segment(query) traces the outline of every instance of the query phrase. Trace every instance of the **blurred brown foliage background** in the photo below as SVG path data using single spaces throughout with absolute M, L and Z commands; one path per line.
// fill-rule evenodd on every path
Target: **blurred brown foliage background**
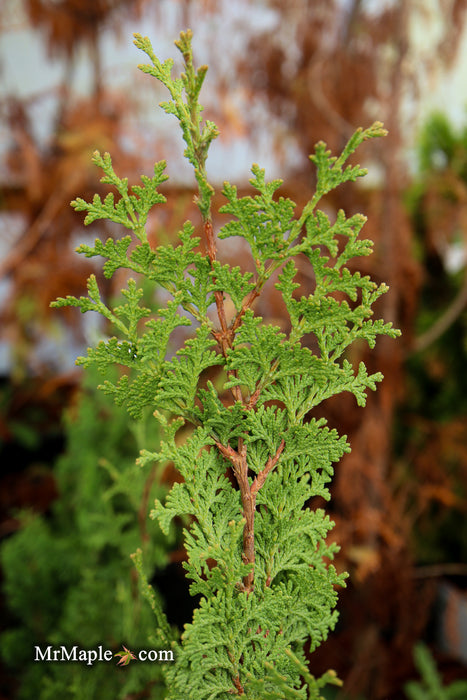
M 312 192 L 313 173 L 307 158 L 317 140 L 323 140 L 337 153 L 356 128 L 381 119 L 390 133 L 386 139 L 365 144 L 356 156 L 371 171 L 367 182 L 342 188 L 325 202 L 330 211 L 363 212 L 369 217 L 364 233 L 376 242 L 376 254 L 360 263 L 364 271 L 391 286 L 376 312 L 404 331 L 398 343 L 382 337 L 371 354 L 359 346 L 353 359 L 365 359 L 372 371 L 381 370 L 386 379 L 362 411 L 345 395 L 325 406 L 329 423 L 348 435 L 353 450 L 337 468 L 331 507 L 336 526 L 333 535 L 343 547 L 338 565 L 351 573 L 349 586 L 341 595 L 341 621 L 335 634 L 313 657 L 313 670 L 335 667 L 345 684 L 345 696 L 395 700 L 413 671 L 412 648 L 423 637 L 433 644 L 446 679 L 465 676 L 467 650 L 459 648 L 458 614 L 452 613 L 442 641 L 438 630 L 446 621 L 437 611 L 437 584 L 446 580 L 459 592 L 467 590 L 467 405 L 464 394 L 467 285 L 466 259 L 453 273 L 445 259 L 454 242 L 463 252 L 467 233 L 467 151 L 457 150 L 463 166 L 448 162 L 416 168 L 414 149 L 426 115 L 421 112 L 422 97 L 453 70 L 466 37 L 466 0 L 367 2 L 363 0 L 241 0 L 233 4 L 203 0 L 6 0 L 0 14 L 1 146 L 0 195 L 0 319 L 3 356 L 0 402 L 2 537 L 15 530 L 15 508 L 27 505 L 45 512 L 55 495 L 51 459 L 61 446 L 60 412 L 73 398 L 80 377 L 72 364 L 93 331 L 78 314 L 50 311 L 48 303 L 59 295 L 82 294 L 92 266 L 77 257 L 73 247 L 84 237 L 119 235 L 101 223 L 88 232 L 67 202 L 78 196 L 88 199 L 102 187 L 89 158 L 95 149 L 111 151 L 116 171 L 134 181 L 157 160 L 168 158 L 171 179 L 165 189 L 169 205 L 150 221 L 153 244 L 174 234 L 186 217 L 196 221 L 192 187 L 183 167 L 175 124 L 152 120 L 149 113 L 164 96 L 135 69 L 140 56 L 128 52 L 133 30 L 150 36 L 158 52 L 157 37 L 163 38 L 162 50 L 174 56 L 170 42 L 188 25 L 193 29 L 195 57 L 210 66 L 205 91 L 206 116 L 221 127 L 220 146 L 213 146 L 213 180 L 233 179 L 246 191 L 250 160 L 268 165 L 267 175 L 285 178 L 284 192 L 300 205 Z M 54 77 L 46 87 L 35 89 L 33 41 L 46 50 Z M 434 27 L 436 40 L 422 50 L 414 39 L 414 28 Z M 277 319 L 281 313 L 272 293 L 260 311 Z M 99 279 L 108 295 L 118 292 L 109 281 Z M 13 85 L 10 77 L 23 75 L 27 86 Z M 231 260 L 241 256 L 241 250 L 228 249 Z M 83 89 L 81 70 L 84 65 L 89 76 Z M 247 164 L 239 180 L 237 164 Z M 127 62 L 117 60 L 120 46 Z M 109 62 L 109 45 L 117 52 Z

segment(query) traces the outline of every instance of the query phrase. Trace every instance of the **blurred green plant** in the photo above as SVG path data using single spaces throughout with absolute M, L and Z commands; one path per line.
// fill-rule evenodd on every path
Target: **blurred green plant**
M 27 513 L 20 514 L 21 528 L 1 545 L 1 559 L 4 575 L 4 595 L 15 626 L 2 633 L 1 650 L 4 661 L 19 678 L 19 699 L 97 700 L 101 698 L 127 698 L 152 687 L 152 698 L 163 697 L 159 665 L 136 663 L 123 672 L 107 664 L 47 663 L 47 667 L 34 661 L 35 645 L 92 648 L 102 644 L 111 649 L 121 649 L 122 642 L 133 648 L 147 648 L 154 627 L 151 612 L 141 598 L 130 555 L 138 546 L 145 552 L 146 575 L 150 576 L 168 563 L 168 550 L 175 545 L 174 535 L 168 539 L 148 517 L 149 507 L 155 497 L 162 497 L 166 490 L 161 484 L 160 467 L 154 466 L 149 473 L 135 465 L 135 452 L 144 445 L 157 444 L 154 428 L 148 429 L 147 414 L 138 421 L 129 420 L 127 413 L 101 392 L 95 391 L 96 377 L 90 372 L 76 406 L 70 409 L 66 418 L 67 443 L 65 452 L 56 465 L 55 472 L 59 494 L 48 517 Z
M 421 676 L 421 681 L 411 681 L 406 684 L 404 688 L 408 700 L 465 700 L 467 697 L 467 680 L 454 681 L 448 686 L 444 685 L 433 658 L 427 646 L 421 642 L 414 648 L 414 656 L 415 664 Z

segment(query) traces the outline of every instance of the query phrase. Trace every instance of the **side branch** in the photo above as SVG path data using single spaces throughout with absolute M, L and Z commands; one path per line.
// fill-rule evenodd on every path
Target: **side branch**
M 256 509 L 256 495 L 264 483 L 268 475 L 276 465 L 284 449 L 285 443 L 283 438 L 274 456 L 270 456 L 265 467 L 256 477 L 250 487 L 248 478 L 247 449 L 242 439 L 240 437 L 238 451 L 234 450 L 230 445 L 226 446 L 219 442 L 215 443 L 220 452 L 232 465 L 233 471 L 239 486 L 245 522 L 243 534 L 243 562 L 252 565 L 251 570 L 244 579 L 243 583 L 244 589 L 248 594 L 254 590 L 254 572 L 255 556 L 254 533 L 254 521 Z
M 260 290 L 256 286 L 248 294 L 243 302 L 241 309 L 233 320 L 231 324 L 230 330 L 233 334 L 238 328 L 241 325 L 242 319 L 247 310 L 251 307 L 256 298 L 260 295 Z
M 239 442 L 238 451 L 236 451 L 229 445 L 225 446 L 216 440 L 216 445 L 220 452 L 232 465 L 234 474 L 239 487 L 245 521 L 243 536 L 243 559 L 244 563 L 253 565 L 250 572 L 246 575 L 243 581 L 244 590 L 248 593 L 252 592 L 253 588 L 255 555 L 254 540 L 254 521 L 256 501 L 256 495 L 252 494 L 248 478 L 247 451 L 246 446 L 240 437 Z
M 268 475 L 276 465 L 284 449 L 285 443 L 283 438 L 274 456 L 270 456 L 268 460 L 264 469 L 258 473 L 253 482 L 251 488 L 251 493 L 256 496 L 259 490 L 263 485 Z

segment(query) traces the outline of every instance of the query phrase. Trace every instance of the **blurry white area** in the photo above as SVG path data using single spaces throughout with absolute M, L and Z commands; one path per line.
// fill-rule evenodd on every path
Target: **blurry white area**
M 0 376 L 6 376 L 11 366 L 11 357 L 10 353 L 11 349 L 11 344 L 4 338 L 0 338 Z M 0 300 L 5 299 L 9 293 L 10 289 L 10 285 L 7 279 L 0 279 Z
M 458 240 L 446 246 L 443 257 L 444 264 L 446 269 L 449 273 L 454 274 L 458 272 L 465 267 L 467 259 L 467 254 L 464 241 Z
M 113 90 L 123 91 L 137 108 L 133 117 L 132 129 L 153 145 L 155 138 L 170 145 L 171 159 L 167 170 L 172 180 L 184 184 L 193 184 L 192 170 L 183 158 L 184 145 L 179 131 L 175 126 L 174 117 L 166 115 L 157 107 L 160 101 L 168 99 L 167 91 L 148 76 L 137 71 L 137 64 L 148 62 L 147 57 L 132 44 L 132 33 L 137 32 L 150 36 L 156 54 L 162 61 L 169 57 L 176 58 L 174 73 L 182 68 L 182 61 L 173 41 L 185 27 L 183 4 L 172 0 L 163 0 L 157 3 L 146 3 L 142 19 L 137 22 L 126 20 L 119 37 L 112 29 L 103 31 L 100 43 L 101 57 L 106 86 Z M 21 0 L 5 0 L 0 37 L 0 96 L 11 95 L 35 100 L 37 104 L 37 118 L 33 120 L 36 135 L 43 144 L 50 132 L 56 99 L 53 92 L 62 79 L 64 67 L 60 61 L 50 59 L 43 34 L 29 29 Z M 193 30 L 195 59 L 198 64 L 207 63 L 214 77 L 206 80 L 203 92 L 206 114 L 209 119 L 209 104 L 216 105 L 215 76 L 230 76 L 232 63 L 245 52 L 247 43 L 258 33 L 265 30 L 278 31 L 278 18 L 275 12 L 261 3 L 233 3 L 220 0 L 221 12 L 190 11 L 190 25 Z M 244 94 L 241 85 L 229 84 L 231 107 L 239 113 L 249 113 L 256 124 L 268 119 L 268 129 L 260 129 L 254 153 L 246 133 L 238 134 L 234 142 L 221 136 L 212 145 L 208 162 L 208 175 L 215 182 L 246 180 L 252 162 L 260 162 L 272 178 L 277 176 L 277 165 L 274 159 L 271 132 L 279 127 L 279 121 L 272 117 L 261 102 Z M 74 94 L 88 95 L 93 85 L 92 62 L 84 45 L 77 55 L 72 77 Z M 6 134 L 0 132 L 0 158 L 6 147 Z M 291 142 L 289 151 L 291 162 L 299 156 Z M 153 162 L 165 157 L 154 152 L 151 156 Z M 132 149 L 131 139 L 126 139 L 125 148 Z M 133 147 L 142 147 L 139 137 Z
M 22 218 L 19 214 L 6 213 L 0 214 L 0 261 L 4 259 L 11 248 L 18 239 L 22 231 L 24 223 Z M 8 340 L 0 335 L 0 376 L 7 374 L 11 363 L 10 352 L 10 344 Z M 0 279 L 0 301 L 6 299 L 10 292 L 11 286 L 9 278 L 4 277 Z
M 122 94 L 135 108 L 129 118 L 122 146 L 130 152 L 141 154 L 143 171 L 150 171 L 153 163 L 169 155 L 168 172 L 173 183 L 193 185 L 193 172 L 183 157 L 184 144 L 173 116 L 166 115 L 157 104 L 169 97 L 165 88 L 137 69 L 138 63 L 146 63 L 149 59 L 133 45 L 133 31 L 150 36 L 156 54 L 162 61 L 170 57 L 175 59 L 174 75 L 182 69 L 182 59 L 173 42 L 186 27 L 186 4 L 170 0 L 146 3 L 143 17 L 137 23 L 125 19 L 118 34 L 111 22 L 100 36 L 100 57 L 106 89 Z M 12 97 L 26 101 L 34 138 L 39 147 L 46 148 L 52 132 L 59 97 L 58 90 L 65 76 L 65 61 L 49 56 L 46 35 L 30 27 L 23 0 L 0 0 L 0 102 Z M 217 106 L 213 77 L 225 75 L 231 71 L 231 64 L 246 48 L 246 43 L 256 32 L 277 26 L 276 14 L 262 5 L 247 7 L 222 0 L 222 20 L 216 13 L 190 12 L 189 23 L 194 33 L 194 50 L 197 64 L 209 63 L 211 80 L 207 79 L 202 93 L 209 119 L 209 104 Z M 269 130 L 262 130 L 259 146 L 261 154 L 254 154 L 244 132 L 234 141 L 219 137 L 211 148 L 208 170 L 210 180 L 221 182 L 225 179 L 246 180 L 252 161 L 259 160 L 271 171 L 275 166 Z M 37 337 L 35 359 L 67 369 L 86 348 L 77 348 L 75 340 L 67 328 L 57 324 L 57 337 Z M 82 43 L 74 57 L 69 87 L 76 99 L 91 94 L 94 85 L 93 64 L 88 47 Z M 0 260 L 4 259 L 23 233 L 24 223 L 23 217 L 0 213 Z M 249 104 L 240 86 L 230 86 L 232 108 L 240 113 L 249 107 L 257 120 L 265 119 L 266 113 L 259 103 Z M 0 120 L 0 183 L 12 177 L 4 158 L 11 145 L 9 127 Z M 85 314 L 82 320 L 87 340 L 91 346 L 101 337 L 102 329 L 98 314 Z M 7 373 L 11 362 L 8 338 L 2 337 L 0 341 L 0 373 Z M 9 280 L 0 280 L 0 303 L 5 303 L 10 289 Z M 245 26 L 250 27 L 250 34 L 245 37 Z M 155 144 L 165 150 L 158 154 Z
M 181 58 L 172 41 L 189 25 L 195 34 L 193 42 L 196 64 L 208 63 L 209 71 L 202 94 L 206 118 L 219 114 L 229 126 L 212 145 L 207 165 L 210 181 L 220 184 L 226 179 L 237 183 L 247 181 L 252 163 L 256 162 L 266 169 L 267 178 L 272 179 L 307 156 L 299 152 L 293 134 L 286 133 L 279 120 L 270 113 L 261 97 L 247 92 L 232 67 L 246 54 L 247 44 L 264 31 L 275 34 L 287 54 L 285 69 L 293 77 L 295 63 L 299 58 L 294 42 L 294 26 L 280 21 L 279 15 L 261 0 L 218 0 L 215 12 L 204 9 L 201 2 L 184 3 L 177 0 L 149 0 L 139 21 L 124 20 L 117 35 L 111 22 L 100 36 L 101 59 L 106 87 L 122 94 L 135 108 L 128 121 L 122 146 L 128 151 L 140 154 L 144 171 L 149 172 L 153 163 L 169 155 L 168 173 L 173 183 L 193 184 L 193 172 L 183 157 L 184 145 L 174 117 L 158 109 L 158 103 L 168 98 L 167 91 L 153 79 L 137 70 L 137 64 L 147 62 L 147 57 L 132 44 L 132 32 L 138 32 L 151 38 L 155 52 L 161 60 L 176 58 L 174 73 L 182 68 Z M 459 44 L 459 51 L 451 69 L 442 69 L 437 59 L 447 15 L 442 0 L 407 1 L 411 42 L 410 51 L 403 69 L 408 79 L 402 116 L 405 132 L 407 161 L 412 170 L 416 169 L 415 145 L 417 131 L 431 111 L 443 109 L 456 127 L 465 124 L 467 99 L 467 27 Z M 29 99 L 31 120 L 39 144 L 45 146 L 50 135 L 58 99 L 57 91 L 65 72 L 65 63 L 49 57 L 44 34 L 30 28 L 22 0 L 0 0 L 0 100 L 10 96 Z M 74 94 L 79 97 L 90 93 L 94 83 L 93 65 L 88 48 L 83 44 L 77 54 L 71 79 Z M 0 255 L 4 258 L 18 231 L 17 223 L 2 214 L 0 218 Z M 366 163 L 370 174 L 363 182 L 366 186 L 382 184 L 384 174 L 379 162 Z M 0 124 L 0 185 L 8 173 L 2 157 L 8 148 L 9 132 Z M 395 0 L 362 0 L 362 7 L 376 15 L 393 4 Z M 446 264 L 454 271 L 466 262 L 455 245 Z M 273 145 L 278 132 L 283 140 L 282 163 L 278 162 Z M 374 119 L 384 119 L 381 105 L 376 102 L 370 107 Z M 345 18 L 352 7 L 352 0 L 337 0 Z M 395 60 L 390 50 L 381 52 L 380 60 Z M 250 137 L 249 124 L 256 125 L 254 142 Z M 6 285 L 2 283 L 0 300 L 6 297 Z M 0 371 L 3 365 L 3 348 L 0 344 Z M 416 78 L 417 92 L 412 89 L 411 76 Z M 219 84 L 225 87 L 221 97 L 216 91 Z M 338 26 L 331 38 L 338 39 L 339 31 Z
M 194 34 L 194 49 L 197 63 L 207 63 L 213 76 L 207 79 L 203 92 L 208 118 L 210 105 L 216 106 L 215 77 L 229 78 L 230 104 L 239 115 L 244 114 L 255 124 L 268 123 L 268 129 L 257 129 L 254 149 L 246 131 L 237 133 L 234 141 L 221 136 L 213 143 L 208 162 L 208 174 L 214 182 L 245 180 L 254 161 L 266 168 L 268 177 L 278 177 L 272 134 L 280 128 L 279 121 L 269 113 L 261 100 L 245 94 L 240 84 L 232 83 L 231 67 L 245 52 L 248 42 L 264 30 L 276 33 L 282 39 L 292 66 L 297 59 L 288 27 L 280 24 L 278 14 L 263 2 L 219 0 L 213 13 L 193 5 L 193 9 L 174 0 L 145 3 L 143 17 L 138 22 L 126 20 L 118 37 L 111 27 L 103 32 L 100 47 L 106 85 L 112 89 L 122 90 L 138 108 L 131 125 L 148 143 L 154 142 L 154 135 L 174 147 L 169 150 L 178 155 L 169 166 L 169 174 L 176 182 L 193 183 L 192 171 L 182 156 L 184 147 L 172 116 L 165 115 L 156 105 L 168 97 L 165 89 L 136 69 L 137 63 L 146 62 L 146 56 L 132 45 L 132 32 L 139 32 L 150 37 L 156 53 L 162 61 L 171 56 L 176 59 L 175 71 L 181 67 L 181 59 L 172 42 L 188 20 Z M 467 101 L 467 28 L 452 70 L 442 70 L 437 63 L 437 50 L 447 16 L 439 0 L 424 0 L 423 4 L 411 1 L 408 16 L 410 29 L 411 47 L 404 70 L 415 74 L 420 88 L 416 94 L 407 89 L 404 110 L 408 156 L 413 169 L 415 133 L 429 112 L 440 108 L 446 111 L 456 126 L 465 122 Z M 53 91 L 62 78 L 64 68 L 60 62 L 49 57 L 43 35 L 30 30 L 23 8 L 23 0 L 3 0 L 2 7 L 0 43 L 0 94 L 32 98 L 39 95 L 34 122 L 37 136 L 45 140 L 50 127 L 55 105 Z M 78 54 L 73 75 L 73 89 L 78 96 L 89 93 L 93 84 L 92 63 L 84 45 Z M 375 15 L 393 4 L 394 0 L 363 0 L 363 8 Z M 289 161 L 280 165 L 294 164 L 302 157 L 289 134 L 284 152 Z M 344 15 L 351 7 L 351 0 L 338 0 Z M 129 137 L 125 145 L 129 150 L 141 146 L 141 140 L 134 144 Z M 0 132 L 0 155 L 5 146 L 5 132 Z M 152 161 L 161 159 L 157 153 L 151 154 Z
M 417 134 L 425 122 L 428 116 L 435 112 L 444 112 L 455 129 L 463 128 L 467 121 L 467 21 L 464 21 L 462 33 L 452 65 L 444 69 L 438 55 L 443 51 L 449 51 L 450 47 L 447 43 L 455 29 L 447 24 L 449 15 L 443 8 L 443 3 L 439 0 L 424 0 L 424 2 L 413 3 L 414 8 L 410 15 L 410 26 L 411 48 L 407 70 L 416 75 L 418 88 L 416 94 L 408 93 L 406 97 L 405 113 L 408 117 L 407 150 L 409 164 L 413 174 L 417 169 L 416 154 Z M 443 34 L 446 44 L 442 46 Z
M 445 111 L 456 128 L 464 125 L 467 117 L 467 83 L 466 79 L 467 61 L 467 23 L 464 22 L 463 31 L 453 65 L 446 70 L 440 68 L 439 55 L 441 51 L 448 52 L 450 37 L 457 28 L 450 26 L 449 12 L 444 11 L 444 3 L 439 0 L 425 0 L 421 3 L 414 3 L 414 9 L 410 14 L 410 32 L 412 53 L 418 65 L 411 67 L 419 71 L 418 77 L 420 84 L 420 94 L 417 100 L 418 113 L 417 126 L 433 111 Z

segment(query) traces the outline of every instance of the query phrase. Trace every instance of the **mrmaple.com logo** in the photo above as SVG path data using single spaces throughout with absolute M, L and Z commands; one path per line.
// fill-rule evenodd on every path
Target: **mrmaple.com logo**
M 50 645 L 43 649 L 39 646 L 35 646 L 35 652 L 34 661 L 39 662 L 82 662 L 91 667 L 95 662 L 110 662 L 115 657 L 121 657 L 116 665 L 126 666 L 133 660 L 137 660 L 141 662 L 170 662 L 174 661 L 173 651 L 169 650 L 140 650 L 135 653 L 123 646 L 123 650 L 114 654 L 111 650 L 105 649 L 100 645 L 95 649 L 85 649 L 79 648 L 77 644 L 70 648 L 63 645 L 59 647 L 53 647 Z

